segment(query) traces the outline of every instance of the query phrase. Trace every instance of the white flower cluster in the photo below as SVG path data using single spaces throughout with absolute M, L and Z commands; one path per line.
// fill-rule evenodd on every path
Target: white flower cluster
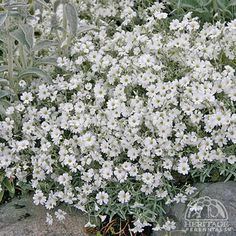
M 214 25 L 206 24 L 201 30 L 197 20 L 188 13 L 182 21 L 174 20 L 169 24 L 166 14 L 162 12 L 163 5 L 157 3 L 141 14 L 148 16 L 139 24 L 132 24 L 133 20 L 136 16 L 131 1 L 120 1 L 120 6 L 129 6 L 118 11 L 114 4 L 109 4 L 110 12 L 95 4 L 89 11 L 95 12 L 93 22 L 97 26 L 97 30 L 87 32 L 74 41 L 70 58 L 58 58 L 58 65 L 65 72 L 55 76 L 51 85 L 39 80 L 33 81 L 32 86 L 20 96 L 21 102 L 8 109 L 8 118 L 0 124 L 1 138 L 7 141 L 0 146 L 0 167 L 4 169 L 8 176 L 15 176 L 21 181 L 25 181 L 28 174 L 32 176 L 31 185 L 35 188 L 34 203 L 44 205 L 49 211 L 61 202 L 74 206 L 93 215 L 108 215 L 117 214 L 123 218 L 131 214 L 135 220 L 132 232 L 141 232 L 145 226 L 153 223 L 156 229 L 170 230 L 175 228 L 174 222 L 168 220 L 159 225 L 160 205 L 186 201 L 188 195 L 195 190 L 189 186 L 181 191 L 176 188 L 173 173 L 180 175 L 189 175 L 192 169 L 202 171 L 207 164 L 216 162 L 232 164 L 236 162 L 235 153 L 225 153 L 225 147 L 236 145 L 236 81 L 234 65 L 236 57 L 236 20 L 226 25 L 218 22 Z M 113 17 L 120 13 L 121 25 L 111 32 L 105 17 Z M 59 210 L 56 214 L 56 218 L 62 221 L 65 217 L 65 212 Z M 22 119 L 22 126 L 16 127 L 20 115 Z M 52 224 L 52 216 L 48 214 L 47 221 Z M 82 5 L 82 10 L 87 11 L 86 4 Z

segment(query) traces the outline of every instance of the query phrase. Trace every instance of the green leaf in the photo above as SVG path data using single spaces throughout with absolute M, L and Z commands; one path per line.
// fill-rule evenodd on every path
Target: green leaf
M 7 13 L 5 12 L 1 13 L 0 14 L 0 28 L 2 26 L 7 18 Z
M 0 176 L 0 182 L 1 184 L 4 178 L 4 173 L 1 173 Z
M 1 103 L 0 101 L 0 114 L 1 116 L 5 116 L 6 110 L 2 104 Z
M 15 39 L 29 50 L 30 48 L 30 46 L 25 37 L 25 35 L 24 31 L 20 28 L 18 29 L 17 29 L 10 33 L 13 38 Z
M 199 3 L 200 5 L 205 7 L 211 5 L 212 4 L 212 0 L 207 0 L 209 1 L 206 0 L 204 1 L 200 1 Z
M 4 188 L 0 193 L 0 203 L 2 201 L 4 194 Z
M 22 30 L 25 36 L 25 39 L 28 44 L 31 50 L 33 48 L 34 40 L 33 42 L 34 36 L 34 30 L 32 26 L 28 24 L 23 24 L 25 25 L 21 25 L 20 27 Z
M 5 178 L 3 182 L 3 184 L 9 192 L 10 193 L 14 195 L 15 193 L 15 187 L 12 181 L 11 182 L 9 178 Z
M 57 29 L 59 24 L 58 21 L 56 13 L 55 15 L 54 13 L 51 17 L 51 23 L 50 21 L 51 26 L 51 30 L 56 29 Z
M 57 9 L 60 4 L 62 4 L 62 0 L 56 0 L 54 3 L 53 8 L 53 10 L 56 14 Z
M 5 99 L 1 99 L 0 102 L 0 114 L 4 116 L 5 116 L 6 113 L 6 109 L 10 106 L 10 102 Z
M 8 68 L 7 66 L 0 66 L 0 72 L 6 71 Z
M 6 79 L 0 78 L 0 83 L 4 83 L 9 84 L 9 81 Z
M 8 108 L 11 104 L 9 101 L 4 99 L 5 100 L 1 100 L 1 104 L 6 108 Z M 12 94 L 9 90 L 9 95 L 13 95 Z
M 30 76 L 34 75 L 32 76 L 39 76 L 37 77 L 48 79 L 46 80 L 51 81 L 51 76 L 47 74 L 48 73 L 43 70 L 35 67 L 30 67 L 32 68 L 29 68 L 21 72 L 18 77 L 20 79 L 24 77 Z
M 232 173 L 230 174 L 229 174 L 225 180 L 224 181 L 224 182 L 228 182 L 233 175 Z
M 44 64 L 48 64 L 56 66 L 58 66 L 57 59 L 56 57 L 45 57 L 41 59 L 36 62 L 36 65 Z
M 95 26 L 91 26 L 87 25 L 89 26 L 80 26 L 78 29 L 78 33 L 82 33 L 86 32 L 90 30 L 95 30 L 96 29 Z
M 202 15 L 206 14 L 206 16 L 209 16 L 209 13 L 207 9 L 205 8 L 197 8 L 193 10 L 197 13 L 204 14 Z
M 49 47 L 58 45 L 58 43 L 54 41 L 50 40 L 45 40 L 38 42 L 34 47 L 34 49 L 32 50 L 37 51 L 47 48 L 49 48 Z
M 51 10 L 47 3 L 43 0 L 36 0 L 36 4 L 37 3 L 40 5 L 42 5 L 48 9 Z
M 227 3 L 225 0 L 217 0 L 217 4 L 222 10 L 226 9 Z
M 0 90 L 0 98 L 2 98 L 10 95 L 11 94 L 10 91 L 2 90 Z
M 66 16 L 66 18 L 68 22 L 69 29 L 71 34 L 75 36 L 77 32 L 78 24 L 78 18 L 76 9 L 72 4 L 68 3 L 66 4 L 65 4 L 64 8 Z
M 196 0 L 185 0 L 180 3 L 180 7 L 185 8 L 193 8 L 193 9 L 197 7 L 199 7 L 199 2 Z
M 22 182 L 18 182 L 17 185 L 18 186 L 20 187 L 22 195 L 23 194 L 27 194 L 28 192 L 33 190 L 31 185 L 28 183 L 24 182 L 20 181 Z
M 227 12 L 228 15 L 226 16 L 230 16 L 228 17 L 233 18 L 233 14 L 230 10 L 224 9 L 223 13 L 224 12 L 225 15 Z
M 102 236 L 102 235 L 99 230 L 96 234 L 96 236 Z
M 236 6 L 236 0 L 231 0 L 227 6 L 227 9 L 229 7 Z
M 0 41 L 4 43 L 6 40 L 5 36 L 4 36 L 3 32 L 0 31 Z

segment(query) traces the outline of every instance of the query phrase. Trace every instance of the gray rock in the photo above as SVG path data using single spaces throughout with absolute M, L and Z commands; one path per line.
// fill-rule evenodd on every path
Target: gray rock
M 0 236 L 84 236 L 86 235 L 83 230 L 84 225 L 87 221 L 87 218 L 80 211 L 74 210 L 69 213 L 63 223 L 55 221 L 53 225 L 49 226 L 45 223 L 46 211 L 44 207 L 40 206 L 35 206 L 32 201 L 32 196 L 28 196 L 20 199 L 14 199 L 10 202 L 5 204 L 0 207 Z M 184 226 L 185 222 L 185 215 L 188 208 L 186 204 L 176 204 L 169 209 L 168 212 L 169 217 L 174 218 L 177 222 L 177 230 L 168 234 L 165 232 L 157 232 L 153 233 L 153 236 L 225 236 L 236 236 L 236 182 L 229 182 L 225 183 L 201 184 L 196 185 L 200 193 L 194 198 L 198 199 L 207 196 L 208 201 L 210 197 L 210 202 L 223 204 L 223 208 L 219 204 L 212 208 L 212 212 L 219 213 L 220 209 L 224 215 L 224 208 L 228 215 L 227 221 L 232 230 L 228 232 L 215 233 L 213 232 L 203 233 L 187 231 Z M 201 214 L 201 219 L 207 219 L 207 213 Z M 220 222 L 226 219 L 224 218 L 220 218 Z M 228 226 L 224 228 L 229 228 Z
M 62 223 L 55 220 L 52 226 L 47 225 L 45 221 L 46 219 L 46 211 L 44 207 L 40 206 L 35 206 L 32 201 L 32 196 L 28 196 L 20 199 L 15 198 L 10 202 L 5 204 L 0 207 L 0 236 L 84 236 L 86 235 L 83 230 L 83 228 L 87 221 L 87 218 L 81 212 L 76 210 L 76 209 L 69 212 L 67 214 L 66 220 Z
M 194 199 L 199 199 L 198 204 L 202 204 L 202 206 L 209 206 L 202 209 L 197 219 L 197 214 L 193 217 L 193 213 L 190 212 L 187 204 L 176 204 L 167 209 L 167 213 L 169 217 L 173 219 L 177 222 L 177 226 L 176 230 L 168 234 L 165 232 L 154 232 L 152 236 L 164 236 L 168 235 L 175 236 L 236 236 L 236 182 L 230 182 L 224 183 L 221 182 L 209 184 L 210 183 L 202 184 L 195 184 L 198 189 L 198 195 L 195 196 Z M 214 229 L 224 230 L 221 232 L 210 232 L 210 228 Z M 207 232 L 192 232 L 200 229 L 209 231 Z M 189 227 L 185 228 L 185 223 L 194 227 Z M 187 223 L 186 218 L 190 220 Z

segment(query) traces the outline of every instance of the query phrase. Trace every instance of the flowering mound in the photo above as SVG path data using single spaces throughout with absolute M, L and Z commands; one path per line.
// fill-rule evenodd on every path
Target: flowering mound
M 107 214 L 111 220 L 115 214 L 124 220 L 131 216 L 134 221 L 132 232 L 141 232 L 145 226 L 152 224 L 157 229 L 171 230 L 175 227 L 174 222 L 164 217 L 163 205 L 175 202 L 184 202 L 195 189 L 189 185 L 178 185 L 178 177 L 204 172 L 209 165 L 222 165 L 225 169 L 235 162 L 236 126 L 236 80 L 235 75 L 236 49 L 235 45 L 236 33 L 236 20 L 226 24 L 218 22 L 214 25 L 206 24 L 201 28 L 196 18 L 191 18 L 191 14 L 187 14 L 182 21 L 174 20 L 169 22 L 167 14 L 162 12 L 163 4 L 155 4 L 139 14 L 121 0 L 117 7 L 113 5 L 104 9 L 97 3 L 90 10 L 94 18 L 90 21 L 96 27 L 73 40 L 73 45 L 69 50 L 68 57 L 59 57 L 57 61 L 59 68 L 51 84 L 36 78 L 21 96 L 20 101 L 7 110 L 8 117 L 0 125 L 1 138 L 5 140 L 1 145 L 0 166 L 9 177 L 14 176 L 21 182 L 30 182 L 35 191 L 34 200 L 35 204 L 43 204 L 49 211 L 62 202 L 87 212 L 92 216 L 100 217 L 103 222 Z M 111 17 L 119 19 L 121 25 L 116 28 L 108 22 Z M 66 213 L 59 209 L 56 214 L 57 220 L 63 220 Z M 52 223 L 53 217 L 49 212 L 47 218 L 48 223 Z M 81 11 L 89 11 L 85 3 Z M 138 17 L 140 23 L 135 23 Z

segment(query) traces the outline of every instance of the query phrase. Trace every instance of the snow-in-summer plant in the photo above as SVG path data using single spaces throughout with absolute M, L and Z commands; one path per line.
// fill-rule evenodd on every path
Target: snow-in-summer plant
M 39 0 L 33 1 L 1 1 L 0 6 L 0 121 L 6 117 L 6 109 L 10 106 L 11 102 L 18 101 L 20 96 L 25 90 L 27 84 L 31 84 L 33 79 L 39 77 L 50 81 L 54 71 L 54 66 L 57 65 L 57 56 L 68 56 L 67 48 L 70 47 L 71 41 L 79 32 L 87 31 L 88 27 L 80 27 L 78 23 L 77 11 L 73 4 L 68 1 L 63 1 L 59 0 L 54 3 L 54 8 L 44 2 Z M 4 194 L 4 190 L 7 189 L 13 197 L 15 192 L 13 180 L 4 177 L 2 172 L 0 180 L 1 183 L 0 202 Z M 15 125 L 19 126 L 19 118 L 15 113 Z M 57 13 L 59 5 L 62 10 L 63 15 Z M 48 10 L 43 11 L 44 7 Z
M 1 140 L 0 167 L 8 177 L 14 177 L 20 182 L 29 182 L 35 191 L 33 199 L 36 205 L 42 204 L 48 209 L 47 222 L 51 225 L 55 219 L 61 221 L 65 219 L 67 213 L 60 209 L 52 215 L 51 211 L 62 202 L 88 213 L 91 218 L 87 226 L 91 226 L 105 220 L 111 221 L 115 217 L 132 221 L 131 233 L 142 232 L 145 226 L 153 226 L 154 230 L 171 230 L 175 228 L 174 220 L 165 217 L 165 206 L 177 202 L 185 202 L 195 189 L 187 183 L 181 185 L 178 180 L 182 176 L 200 176 L 204 180 L 212 168 L 217 168 L 222 175 L 235 178 L 236 122 L 236 81 L 234 68 L 236 61 L 236 19 L 228 23 L 205 24 L 201 29 L 197 18 L 192 18 L 190 13 L 185 15 L 181 21 L 177 20 L 169 21 L 163 4 L 157 2 L 145 9 L 137 10 L 134 1 L 102 1 L 84 0 L 77 3 L 80 24 L 94 25 L 96 29 L 85 32 L 74 38 L 66 38 L 72 43 L 65 50 L 67 54 L 57 58 L 57 69 L 51 72 L 52 82 L 48 82 L 43 78 L 34 79 L 20 96 L 20 100 L 7 109 L 7 118 L 0 123 Z M 15 114 L 20 114 L 22 124 L 16 127 Z M 56 4 L 59 17 L 63 17 L 63 6 Z M 50 15 L 50 9 L 44 9 L 45 16 Z M 44 28 L 44 24 L 36 26 Z M 45 27 L 45 33 L 50 34 Z

